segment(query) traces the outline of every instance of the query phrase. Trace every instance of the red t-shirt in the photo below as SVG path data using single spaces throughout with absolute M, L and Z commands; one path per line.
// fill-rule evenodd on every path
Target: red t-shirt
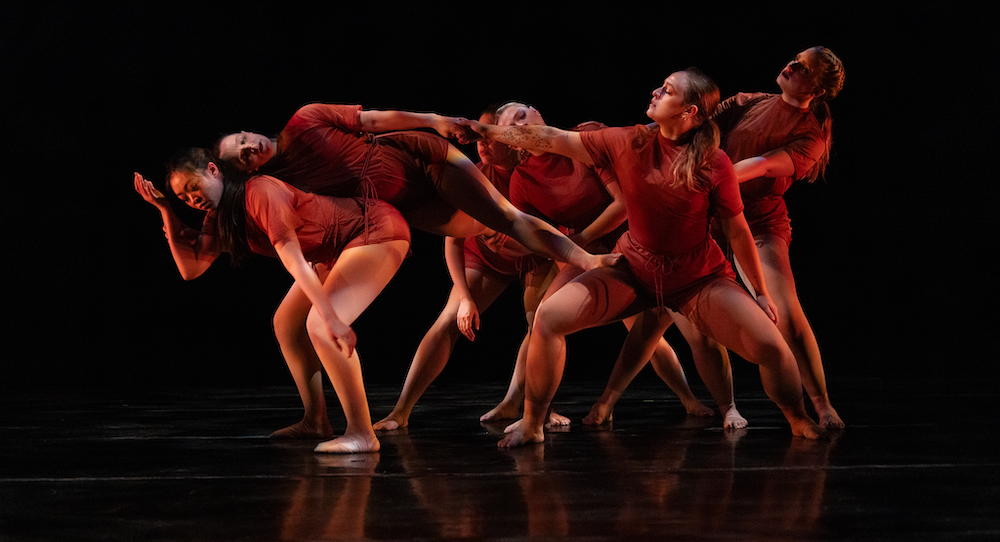
M 787 210 L 782 196 L 795 180 L 809 177 L 818 160 L 822 158 L 826 148 L 825 136 L 821 126 L 810 108 L 797 108 L 785 102 L 778 94 L 758 93 L 740 93 L 722 102 L 714 117 L 723 133 L 721 147 L 730 157 L 733 162 L 760 155 L 773 150 L 783 149 L 792 160 L 796 172 L 791 176 L 774 178 L 762 177 L 741 183 L 740 187 L 745 206 L 745 214 L 754 232 L 770 230 L 766 225 L 772 222 L 781 229 L 781 222 L 787 222 Z
M 434 196 L 437 173 L 433 166 L 446 160 L 449 147 L 448 141 L 434 134 L 416 131 L 394 132 L 371 137 L 361 132 L 360 117 L 362 106 L 312 103 L 302 107 L 293 116 L 279 135 L 275 155 L 261 171 L 279 178 L 300 189 L 320 194 L 340 197 L 369 196 L 389 202 L 399 208 L 408 210 L 421 205 Z M 371 183 L 366 187 L 361 184 L 363 174 Z
M 693 190 L 671 186 L 673 161 L 686 147 L 663 137 L 657 128 L 638 125 L 633 127 L 611 128 L 599 131 L 581 132 L 582 142 L 597 166 L 612 170 L 618 178 L 627 211 L 630 235 L 639 243 L 655 253 L 668 255 L 685 253 L 694 250 L 708 240 L 710 218 L 715 217 L 729 218 L 741 213 L 743 206 L 731 161 L 721 150 L 717 150 L 709 164 L 696 175 L 700 181 Z
M 247 235 L 248 243 L 253 252 L 264 256 L 277 257 L 273 244 L 291 232 L 297 237 L 304 255 L 308 261 L 328 264 L 334 261 L 344 249 L 350 246 L 379 243 L 391 240 L 409 240 L 409 229 L 401 215 L 389 204 L 378 201 L 368 207 L 366 234 L 366 216 L 359 201 L 354 199 L 329 197 L 305 192 L 269 176 L 257 176 L 247 182 L 245 194 Z
M 510 202 L 520 210 L 572 231 L 579 231 L 590 225 L 606 208 L 614 200 L 604 186 L 616 180 L 612 172 L 605 170 L 600 174 L 592 167 L 563 156 L 549 153 L 539 156 L 530 156 L 514 169 L 510 183 Z

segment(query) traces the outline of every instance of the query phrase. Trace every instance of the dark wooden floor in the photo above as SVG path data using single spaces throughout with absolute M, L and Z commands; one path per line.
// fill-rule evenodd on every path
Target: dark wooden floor
M 511 451 L 496 450 L 499 427 L 483 427 L 477 417 L 502 396 L 502 387 L 443 385 L 433 388 L 414 412 L 409 429 L 383 435 L 381 453 L 346 456 L 315 455 L 312 442 L 273 442 L 267 432 L 298 419 L 300 408 L 292 386 L 261 389 L 181 389 L 140 394 L 119 392 L 11 392 L 0 399 L 3 415 L 0 457 L 0 540 L 431 540 L 436 539 L 713 540 L 1000 540 L 1000 461 L 998 455 L 997 390 L 966 381 L 893 383 L 877 380 L 831 380 L 837 406 L 850 427 L 819 443 L 791 437 L 777 410 L 754 385 L 741 385 L 739 407 L 752 425 L 742 433 L 723 432 L 718 421 L 687 418 L 676 399 L 661 385 L 646 380 L 632 387 L 619 405 L 612 426 L 590 430 L 579 423 L 603 384 L 565 383 L 557 405 L 576 422 L 565 432 L 549 433 L 545 444 Z M 396 387 L 370 388 L 373 416 L 385 415 L 395 399 Z M 332 407 L 336 430 L 344 428 L 337 406 Z

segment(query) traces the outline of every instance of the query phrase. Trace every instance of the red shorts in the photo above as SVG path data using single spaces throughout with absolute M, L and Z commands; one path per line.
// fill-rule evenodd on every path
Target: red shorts
M 367 176 L 373 181 L 370 189 L 374 190 L 374 194 L 363 194 L 391 203 L 403 212 L 419 207 L 437 195 L 437 186 L 451 146 L 448 141 L 437 135 L 419 131 L 403 131 L 383 134 L 374 138 L 379 147 L 377 157 L 369 167 Z
M 709 238 L 697 248 L 689 252 L 672 255 L 655 254 L 636 242 L 627 231 L 619 240 L 615 247 L 615 252 L 621 252 L 631 272 L 657 304 L 678 311 L 691 298 L 706 285 L 718 278 L 727 278 L 735 279 L 735 275 L 716 242 Z
M 548 260 L 532 254 L 516 257 L 511 257 L 499 254 L 490 249 L 483 240 L 482 236 L 466 238 L 464 247 L 465 257 L 465 268 L 475 269 L 498 280 L 508 282 L 521 279 Z
M 391 205 L 382 201 L 372 201 L 367 206 L 367 214 L 363 213 L 361 204 L 357 199 L 339 198 L 339 205 L 346 211 L 338 215 L 338 226 L 334 234 L 325 239 L 322 247 L 304 254 L 308 261 L 329 266 L 347 249 L 399 240 L 410 242 L 410 232 L 408 224 L 399 212 Z

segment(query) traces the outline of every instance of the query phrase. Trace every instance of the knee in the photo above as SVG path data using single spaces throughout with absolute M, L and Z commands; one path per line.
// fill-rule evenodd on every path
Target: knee
M 771 365 L 775 364 L 779 365 L 794 364 L 795 362 L 794 357 L 786 342 L 778 336 L 776 341 L 774 338 L 758 342 L 752 350 L 753 362 L 760 364 Z
M 536 334 L 542 337 L 548 337 L 562 335 L 566 335 L 572 332 L 568 321 L 567 323 L 560 311 L 543 302 L 539 305 L 534 314 L 530 328 L 530 332 L 534 335 Z
M 305 329 L 311 342 L 315 344 L 317 340 L 321 340 L 325 338 L 329 338 L 329 332 L 323 319 L 314 311 L 310 311 L 305 323 Z
M 294 340 L 304 332 L 304 323 L 300 320 L 296 318 L 292 311 L 286 310 L 279 306 L 273 315 L 272 322 L 274 332 L 279 343 L 283 343 Z

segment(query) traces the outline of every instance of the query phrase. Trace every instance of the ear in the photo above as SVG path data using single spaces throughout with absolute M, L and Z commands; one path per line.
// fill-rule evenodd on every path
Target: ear
M 698 106 L 693 104 L 689 104 L 687 109 L 684 112 L 692 117 L 695 117 L 697 114 L 699 110 Z
M 221 172 L 217 165 L 213 162 L 209 162 L 206 169 L 209 175 L 215 178 L 221 178 Z
M 825 89 L 821 89 L 817 88 L 818 89 L 811 93 L 812 99 L 815 99 L 825 95 L 826 91 Z

